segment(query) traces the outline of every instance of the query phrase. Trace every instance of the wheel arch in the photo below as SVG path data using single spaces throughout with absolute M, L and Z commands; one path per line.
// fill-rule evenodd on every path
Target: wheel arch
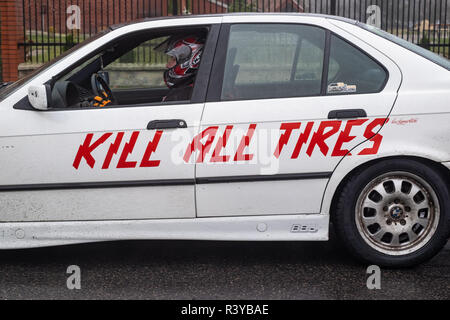
M 330 184 L 330 182 L 327 186 L 322 203 L 322 212 L 325 212 L 329 214 L 331 219 L 333 217 L 333 213 L 336 207 L 338 197 L 344 187 L 349 179 L 358 172 L 363 171 L 367 168 L 377 163 L 389 160 L 396 159 L 404 159 L 415 160 L 424 164 L 425 165 L 432 167 L 441 172 L 446 181 L 449 186 L 450 184 L 450 170 L 445 166 L 441 163 L 430 159 L 418 156 L 400 155 L 402 156 L 389 156 L 378 158 L 373 159 L 359 164 L 346 173 L 344 177 L 340 181 L 334 189 Z

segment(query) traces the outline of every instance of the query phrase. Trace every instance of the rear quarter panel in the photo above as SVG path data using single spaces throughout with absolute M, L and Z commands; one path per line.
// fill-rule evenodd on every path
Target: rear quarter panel
M 344 157 L 335 170 L 325 192 L 321 211 L 329 214 L 334 194 L 340 183 L 352 170 L 369 161 L 396 156 L 411 156 L 423 158 L 442 163 L 450 160 L 450 71 L 412 52 L 378 36 L 353 25 L 339 21 L 331 21 L 337 26 L 371 45 L 388 57 L 399 67 L 402 73 L 402 81 L 396 102 L 389 116 L 388 122 L 377 133 L 383 137 L 383 142 L 377 154 L 358 158 Z M 369 141 L 357 146 L 352 152 L 357 152 L 365 148 Z

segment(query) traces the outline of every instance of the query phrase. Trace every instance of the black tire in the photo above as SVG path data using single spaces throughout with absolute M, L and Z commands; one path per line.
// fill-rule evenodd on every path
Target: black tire
M 342 188 L 333 211 L 331 214 L 336 234 L 350 253 L 363 262 L 380 266 L 393 268 L 400 267 L 410 267 L 425 262 L 437 254 L 447 243 L 450 233 L 450 199 L 447 183 L 441 170 L 414 159 L 389 159 L 361 169 L 354 173 Z M 430 232 L 428 240 L 416 245 L 418 249 L 412 252 L 399 255 L 389 254 L 378 248 L 374 248 L 377 244 L 368 245 L 371 241 L 364 238 L 364 231 L 359 231 L 363 228 L 356 221 L 362 221 L 356 210 L 359 197 L 364 200 L 370 187 L 365 188 L 377 178 L 396 172 L 404 172 L 412 174 L 426 182 L 432 189 L 439 205 L 439 218 L 434 219 L 434 233 Z M 391 219 L 390 213 L 394 211 L 382 212 L 382 219 Z M 386 224 L 386 231 L 390 225 Z M 387 210 L 385 205 L 383 211 Z

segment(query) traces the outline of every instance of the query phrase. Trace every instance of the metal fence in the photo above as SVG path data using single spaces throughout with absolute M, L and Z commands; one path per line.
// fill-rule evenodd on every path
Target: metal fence
M 301 12 L 331 14 L 350 18 L 377 26 L 404 39 L 420 45 L 450 59 L 450 9 L 449 0 L 169 0 L 165 1 L 161 0 L 21 0 L 23 5 L 23 41 L 18 46 L 23 49 L 26 62 L 33 63 L 42 63 L 50 60 L 69 48 L 96 33 L 114 24 L 124 23 L 148 17 L 173 15 L 208 14 L 234 12 Z M 144 62 L 153 62 L 165 58 L 143 47 L 143 54 L 147 55 Z M 142 61 L 139 51 L 134 57 Z

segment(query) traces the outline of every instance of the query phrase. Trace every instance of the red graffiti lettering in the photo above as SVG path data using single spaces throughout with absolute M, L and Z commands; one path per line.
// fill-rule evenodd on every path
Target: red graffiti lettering
M 350 136 L 351 129 L 355 126 L 360 126 L 365 123 L 369 119 L 358 119 L 356 120 L 349 120 L 346 125 L 344 130 L 339 134 L 336 144 L 331 155 L 331 156 L 335 157 L 337 156 L 341 157 L 346 155 L 348 152 L 350 157 L 351 153 L 346 149 L 342 149 L 343 144 L 346 143 L 351 142 L 357 136 Z
M 313 135 L 310 143 L 307 150 L 307 154 L 311 157 L 316 145 L 319 146 L 320 150 L 324 156 L 327 156 L 329 148 L 325 141 L 332 136 L 337 133 L 341 125 L 341 121 L 322 121 L 317 131 Z M 324 132 L 326 128 L 331 128 L 326 133 Z
M 96 148 L 107 140 L 112 134 L 113 133 L 106 133 L 101 136 L 98 140 L 91 145 L 92 137 L 93 139 L 93 134 L 91 133 L 86 136 L 84 143 L 80 146 L 76 155 L 73 163 L 73 167 L 77 170 L 79 166 L 82 158 L 86 158 L 85 159 L 88 165 L 92 168 L 93 168 L 95 164 L 95 160 L 91 154 Z
M 136 132 L 133 132 L 128 143 L 126 143 L 119 159 L 117 166 L 117 168 L 135 168 L 138 162 L 134 161 L 127 161 L 127 159 L 128 155 L 132 153 L 138 137 L 139 133 L 139 131 L 134 131 Z
M 102 169 L 108 169 L 111 162 L 112 158 L 114 154 L 117 154 L 119 148 L 123 137 L 124 136 L 124 132 L 119 132 L 114 142 L 114 143 L 111 144 L 109 149 L 102 166 Z
M 213 127 L 209 127 L 203 131 L 203 132 L 196 136 L 194 138 L 190 145 L 187 148 L 183 158 L 185 162 L 189 162 L 189 160 L 194 152 L 196 150 L 200 151 L 196 162 L 199 163 L 203 162 L 205 156 L 208 152 L 214 139 L 218 129 L 218 125 Z M 205 138 L 207 137 L 205 144 L 201 144 L 201 140 Z
M 364 137 L 368 139 L 373 142 L 373 146 L 369 148 L 367 148 L 361 151 L 358 155 L 368 155 L 377 154 L 383 138 L 383 136 L 373 131 L 376 127 L 380 126 L 381 127 L 390 120 L 387 118 L 377 118 L 368 125 L 364 133 Z
M 280 127 L 280 130 L 284 130 L 284 132 L 280 137 L 278 144 L 274 152 L 274 156 L 278 159 L 284 146 L 288 144 L 291 135 L 293 130 L 298 129 L 299 129 L 301 125 L 300 121 L 296 123 L 282 123 Z
M 230 126 L 227 126 L 222 137 L 220 137 L 214 150 L 211 158 L 211 162 L 227 162 L 231 156 L 227 155 L 220 155 L 222 149 L 225 149 L 227 143 L 231 132 L 233 128 L 233 125 L 228 125 Z
M 246 135 L 242 138 L 237 151 L 234 158 L 234 161 L 251 161 L 254 155 L 252 154 L 243 154 L 245 148 L 248 147 L 253 136 L 256 126 L 256 124 L 250 124 L 249 128 Z
M 313 127 L 314 123 L 315 122 L 308 122 L 304 132 L 301 133 L 297 141 L 296 145 L 292 154 L 291 159 L 296 159 L 298 158 L 301 151 L 302 146 L 307 143 L 309 137 Z
M 163 131 L 159 130 L 155 133 L 153 140 L 149 141 L 147 147 L 140 164 L 140 167 L 158 167 L 160 164 L 160 160 L 150 160 L 152 153 L 156 152 L 157 147 L 159 143 L 161 137 L 163 133 Z

